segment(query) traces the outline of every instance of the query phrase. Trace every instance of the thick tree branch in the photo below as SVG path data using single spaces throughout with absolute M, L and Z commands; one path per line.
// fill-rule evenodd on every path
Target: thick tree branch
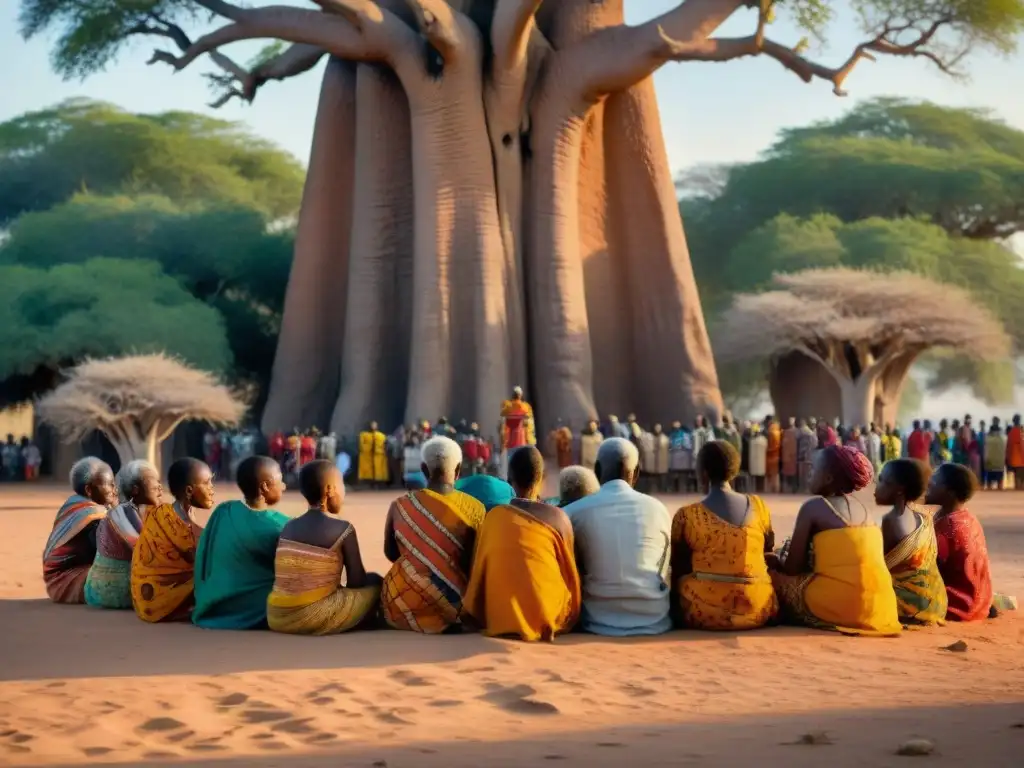
M 528 48 L 532 32 L 535 28 L 535 15 L 543 0 L 496 0 L 491 32 L 491 38 L 495 70 L 511 70 L 526 66 Z
M 407 0 L 407 4 L 415 16 L 420 32 L 443 59 L 450 60 L 458 53 L 462 36 L 458 27 L 457 12 L 444 0 Z
M 304 44 L 294 44 L 278 55 L 260 64 L 249 71 L 239 68 L 239 72 L 232 75 L 206 75 L 213 82 L 227 89 L 221 97 L 210 106 L 215 108 L 221 106 L 233 97 L 251 103 L 260 87 L 271 80 L 283 80 L 303 73 L 314 67 L 326 53 L 321 47 Z M 215 51 L 210 56 L 222 55 Z
M 212 52 L 224 45 L 238 41 L 266 38 L 279 39 L 321 48 L 341 58 L 364 61 L 392 61 L 402 54 L 400 41 L 395 39 L 395 25 L 408 29 L 393 17 L 382 15 L 382 25 L 388 25 L 387 31 L 367 28 L 361 33 L 345 20 L 332 14 L 284 6 L 269 6 L 250 10 L 239 10 L 239 20 L 206 35 L 196 41 L 179 58 L 163 51 L 156 51 L 151 61 L 163 61 L 178 70 L 184 69 L 201 55 Z

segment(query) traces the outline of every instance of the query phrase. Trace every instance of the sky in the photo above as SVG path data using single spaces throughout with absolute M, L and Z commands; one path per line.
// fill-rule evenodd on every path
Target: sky
M 981 53 L 970 59 L 968 81 L 953 81 L 924 60 L 880 58 L 875 63 L 863 61 L 846 83 L 850 97 L 836 97 L 824 80 L 807 84 L 773 61 L 761 57 L 722 63 L 669 63 L 656 74 L 655 79 L 668 154 L 674 171 L 696 164 L 748 161 L 769 147 L 780 129 L 838 117 L 861 99 L 890 96 L 929 100 L 943 105 L 989 109 L 1010 124 L 1024 131 L 1024 50 L 1010 57 Z M 0 121 L 77 95 L 111 102 L 135 113 L 186 109 L 246 123 L 253 132 L 277 143 L 307 162 L 320 80 L 320 68 L 301 77 L 263 87 L 252 106 L 233 102 L 217 111 L 207 108 L 211 97 L 201 72 L 215 70 L 202 61 L 177 74 L 162 65 L 145 66 L 154 44 L 144 39 L 132 44 L 103 72 L 82 81 L 64 81 L 53 72 L 48 59 L 53 38 L 44 36 L 25 43 L 18 34 L 18 0 L 0 0 L 0 70 L 7 75 L 0 93 Z M 827 46 L 811 49 L 811 56 L 831 66 L 843 61 L 859 40 L 855 17 L 844 7 L 831 27 Z M 639 23 L 671 9 L 679 0 L 626 0 L 628 23 Z M 725 35 L 750 35 L 755 19 L 753 13 L 737 14 L 719 32 Z M 803 35 L 782 18 L 768 33 L 780 43 L 795 44 Z M 240 44 L 227 50 L 242 62 L 258 50 L 260 44 Z

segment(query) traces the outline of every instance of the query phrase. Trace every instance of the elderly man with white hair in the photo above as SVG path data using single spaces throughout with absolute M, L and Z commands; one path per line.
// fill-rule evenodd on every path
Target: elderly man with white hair
M 426 441 L 422 447 L 422 471 L 427 481 L 426 489 L 411 491 L 391 504 L 385 524 L 384 554 L 393 564 L 384 580 L 381 597 L 381 607 L 384 618 L 391 627 L 430 634 L 437 634 L 458 629 L 463 597 L 467 586 L 477 532 L 484 520 L 485 508 L 481 502 L 454 488 L 461 471 L 462 452 L 458 444 L 448 437 L 440 436 Z
M 600 484 L 594 471 L 584 466 L 570 466 L 561 470 L 559 477 L 559 491 L 558 506 L 564 508 L 571 504 L 595 493 L 600 489 Z
M 70 482 L 73 492 L 58 512 L 43 554 L 43 576 L 49 598 L 57 603 L 81 604 L 85 602 L 84 590 L 89 571 L 96 555 L 96 528 L 107 513 L 107 509 L 117 502 L 114 475 L 109 465 L 96 457 L 86 457 L 75 463 L 70 472 Z
M 596 473 L 601 485 L 600 491 L 569 505 L 565 510 L 573 525 L 578 565 L 583 585 L 582 627 L 587 631 L 608 636 L 648 635 L 660 634 L 671 628 L 668 574 L 672 518 L 662 502 L 633 489 L 639 474 L 639 455 L 636 446 L 626 439 L 611 438 L 604 441 L 599 449 Z

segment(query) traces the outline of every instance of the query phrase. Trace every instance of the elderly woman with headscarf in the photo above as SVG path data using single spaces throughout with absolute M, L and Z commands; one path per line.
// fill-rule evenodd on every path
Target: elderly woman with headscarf
M 142 521 L 146 510 L 160 503 L 162 490 L 159 474 L 155 467 L 146 460 L 133 460 L 122 466 L 115 479 L 121 503 L 110 510 L 106 517 L 100 521 L 96 534 L 97 553 L 85 584 L 85 600 L 90 606 L 114 609 L 132 609 L 130 578 L 132 553 L 142 527 Z
M 72 466 L 69 479 L 73 492 L 57 513 L 53 527 L 43 552 L 43 575 L 48 595 L 54 603 L 80 604 L 85 602 L 85 584 L 96 554 L 96 532 L 99 522 L 107 515 L 107 508 L 115 504 L 117 499 L 113 474 L 109 465 L 95 457 L 85 457 Z
M 885 560 L 882 533 L 863 503 L 852 495 L 866 487 L 873 479 L 873 468 L 865 455 L 854 448 L 833 445 L 817 452 L 814 457 L 809 485 L 813 496 L 801 507 L 784 557 L 770 555 L 769 562 L 773 582 L 786 619 L 798 624 L 850 634 L 884 636 L 897 635 L 901 632 L 895 592 Z

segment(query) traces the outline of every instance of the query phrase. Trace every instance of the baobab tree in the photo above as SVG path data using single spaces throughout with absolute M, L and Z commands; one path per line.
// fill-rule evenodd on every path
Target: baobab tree
M 37 410 L 42 419 L 53 426 L 66 442 L 80 441 L 95 429 L 104 434 L 116 450 L 122 464 L 135 459 L 145 459 L 159 466 L 160 446 L 183 421 L 190 420 L 204 421 L 218 425 L 237 425 L 247 407 L 211 374 L 190 367 L 173 358 L 158 354 L 85 361 L 68 371 L 66 381 L 38 401 Z
M 176 50 L 157 50 L 151 61 L 182 69 L 206 55 L 220 70 L 210 77 L 221 89 L 214 104 L 254 98 L 263 84 L 307 71 L 328 55 L 264 430 L 328 422 L 345 434 L 371 418 L 387 423 L 441 415 L 489 419 L 512 384 L 525 384 L 542 420 L 581 423 L 601 410 L 634 411 L 644 420 L 661 420 L 721 408 L 721 396 L 680 218 L 650 75 L 668 61 L 725 61 L 748 56 L 769 57 L 807 82 L 825 81 L 840 95 L 856 65 L 879 54 L 920 58 L 949 73 L 976 46 L 1008 49 L 1024 23 L 1024 0 L 855 1 L 865 38 L 834 68 L 810 59 L 802 43 L 774 41 L 767 30 L 777 11 L 788 11 L 813 34 L 821 33 L 831 14 L 826 0 L 688 0 L 644 24 L 626 26 L 622 0 L 312 0 L 316 8 L 276 6 L 242 7 L 220 0 L 118 0 L 84 5 L 76 0 L 22 0 L 26 35 L 58 24 L 65 29 L 55 61 L 71 74 L 105 64 L 124 40 L 141 35 L 164 37 Z M 267 38 L 292 43 L 248 68 L 239 65 L 221 49 L 237 41 Z M 743 37 L 714 36 L 726 19 L 747 13 L 751 32 Z M 228 23 L 199 37 L 189 35 L 198 10 Z
M 797 392 L 820 388 L 830 378 L 838 389 L 843 423 L 859 425 L 888 420 L 875 409 L 895 407 L 912 364 L 925 350 L 944 347 L 983 360 L 998 360 L 1009 355 L 1011 342 L 1000 322 L 982 307 L 967 291 L 909 273 L 885 273 L 836 268 L 775 275 L 772 289 L 762 293 L 736 295 L 715 332 L 715 350 L 720 362 L 763 360 L 772 368 L 799 364 L 806 384 L 787 379 Z M 816 411 L 783 415 L 827 415 Z M 817 409 L 821 400 L 808 399 Z M 770 370 L 771 377 L 783 372 Z

